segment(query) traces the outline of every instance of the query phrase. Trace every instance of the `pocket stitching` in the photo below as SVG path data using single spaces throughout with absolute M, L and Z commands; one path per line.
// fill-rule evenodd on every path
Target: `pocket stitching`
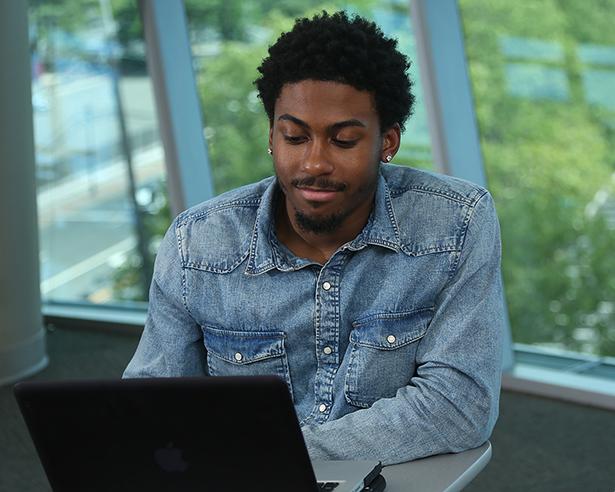
M 351 374 L 356 357 L 357 348 L 354 345 L 351 351 L 350 358 L 347 371 L 347 375 L 344 382 L 344 396 L 347 402 L 352 405 L 363 408 L 368 408 L 370 404 L 363 403 L 359 401 L 361 397 L 355 392 L 351 390 L 349 383 L 349 379 L 348 375 Z M 356 394 L 356 398 L 350 394 L 352 393 Z
M 209 325 L 202 325 L 204 332 L 210 331 L 216 337 L 227 336 L 240 341 L 250 340 L 271 341 L 268 345 L 270 352 L 256 357 L 251 357 L 246 360 L 238 361 L 230 356 L 226 356 L 225 354 L 206 346 L 207 352 L 219 359 L 238 366 L 242 366 L 271 358 L 284 356 L 286 354 L 284 342 L 287 336 L 285 332 L 277 331 L 271 331 L 245 332 L 215 328 Z M 206 338 L 204 335 L 204 342 Z
M 369 322 L 377 321 L 381 320 L 385 321 L 390 320 L 401 320 L 405 318 L 410 318 L 414 315 L 420 314 L 426 312 L 433 312 L 433 307 L 427 307 L 410 311 L 406 311 L 394 313 L 376 313 L 365 316 L 352 322 L 353 329 L 350 334 L 350 341 L 355 345 L 383 350 L 394 350 L 419 340 L 425 336 L 428 327 L 428 323 L 422 323 L 418 329 L 406 334 L 406 338 L 402 338 L 393 343 L 375 342 L 361 340 L 360 335 L 361 328 L 369 326 Z
M 370 322 L 374 320 L 402 319 L 411 315 L 428 311 L 434 311 L 434 306 L 428 307 L 420 308 L 408 311 L 390 312 L 379 312 L 365 315 L 357 319 L 352 322 L 352 326 L 356 328 L 363 326 Z
M 283 373 L 283 378 L 286 382 L 289 388 L 291 398 L 294 402 L 294 393 L 291 378 L 287 351 L 286 353 L 285 341 L 287 337 L 286 333 L 281 331 L 265 331 L 245 332 L 215 328 L 210 325 L 202 325 L 203 330 L 212 332 L 216 336 L 222 336 L 225 334 L 232 334 L 232 336 L 243 340 L 250 339 L 271 339 L 276 344 L 275 353 L 265 355 L 240 362 L 234 359 L 229 359 L 214 351 L 210 350 L 206 347 L 208 357 L 207 364 L 208 370 L 211 370 L 209 359 L 210 355 L 223 362 L 229 363 L 233 366 L 240 367 L 270 359 L 279 359 L 282 365 Z
M 207 349 L 208 353 L 217 358 L 226 362 L 239 366 L 244 366 L 253 363 L 273 358 L 280 357 L 286 355 L 283 347 L 274 354 L 269 354 L 261 356 L 257 358 L 251 358 L 248 360 L 243 361 L 238 361 L 234 359 L 227 358 L 219 354 L 212 350 Z
M 357 388 L 357 391 L 352 390 L 350 382 L 357 379 L 358 375 L 351 376 L 356 369 L 356 363 L 359 347 L 362 347 L 378 351 L 390 352 L 404 347 L 417 342 L 425 336 L 428 328 L 428 323 L 421 323 L 419 334 L 413 333 L 407 334 L 413 337 L 408 340 L 398 341 L 398 343 L 386 345 L 372 344 L 360 341 L 356 335 L 357 331 L 353 330 L 350 335 L 350 341 L 352 346 L 344 384 L 344 394 L 345 400 L 350 404 L 362 408 L 369 408 L 373 402 L 371 399 L 364 399 Z M 394 313 L 377 313 L 368 315 L 352 322 L 353 328 L 358 329 L 367 325 L 368 322 L 378 320 L 398 320 L 421 313 L 434 311 L 434 307 L 427 307 L 410 311 L 406 311 Z
M 411 339 L 387 345 L 382 344 L 382 345 L 357 340 L 352 338 L 352 334 L 350 339 L 353 345 L 380 350 L 386 351 L 390 351 L 398 349 L 415 342 L 423 338 L 426 334 L 427 328 L 421 334 Z

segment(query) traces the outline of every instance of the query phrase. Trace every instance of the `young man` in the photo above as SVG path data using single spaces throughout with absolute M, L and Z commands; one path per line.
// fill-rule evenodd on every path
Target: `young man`
M 150 295 L 149 316 L 137 351 L 124 377 L 277 374 L 288 383 L 311 456 L 317 459 L 378 459 L 387 464 L 476 447 L 488 438 L 497 418 L 500 378 L 502 319 L 499 228 L 489 192 L 462 180 L 388 164 L 399 148 L 401 131 L 413 105 L 406 59 L 374 24 L 358 17 L 325 14 L 300 20 L 271 47 L 256 83 L 270 122 L 269 145 L 276 177 L 228 192 L 178 215 L 159 249 Z

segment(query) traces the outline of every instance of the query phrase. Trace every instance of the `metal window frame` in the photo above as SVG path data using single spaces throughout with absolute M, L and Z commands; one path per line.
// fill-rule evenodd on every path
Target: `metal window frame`
M 418 58 L 427 115 L 432 143 L 432 152 L 436 168 L 441 172 L 465 179 L 487 188 L 487 183 L 481 151 L 470 81 L 466 64 L 463 33 L 458 9 L 457 0 L 411 0 L 411 20 L 415 32 Z M 503 354 L 503 370 L 511 370 L 514 363 L 512 340 L 508 312 L 506 308 Z
M 192 62 L 192 53 L 189 39 L 184 5 L 182 0 L 139 0 L 139 5 L 145 37 L 148 70 L 153 84 L 160 129 L 165 155 L 169 198 L 173 215 L 214 196 L 214 189 L 203 131 L 204 126 Z

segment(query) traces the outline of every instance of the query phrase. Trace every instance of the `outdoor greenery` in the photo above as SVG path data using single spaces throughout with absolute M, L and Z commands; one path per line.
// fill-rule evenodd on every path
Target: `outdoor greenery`
M 615 97 L 612 92 L 615 82 L 615 0 L 594 1 L 556 0 L 510 2 L 506 0 L 460 0 L 466 48 L 489 186 L 495 198 L 502 228 L 504 281 L 514 341 L 545 345 L 615 356 L 615 225 L 613 213 L 615 209 Z M 599 62 L 588 62 L 588 49 Z
M 555 0 L 511 2 L 507 0 L 459 0 L 466 52 L 489 187 L 495 199 L 502 228 L 503 250 L 503 274 L 513 338 L 517 342 L 615 356 L 615 150 L 615 6 L 615 0 Z M 207 145 L 217 194 L 272 174 L 271 160 L 267 154 L 268 123 L 252 83 L 257 74 L 256 68 L 279 33 L 291 28 L 295 17 L 346 8 L 377 20 L 408 17 L 406 0 L 357 0 L 352 2 L 301 0 L 265 0 L 246 2 L 238 0 L 185 0 L 198 87 L 201 99 Z M 76 16 L 99 9 L 99 0 L 53 3 L 31 0 L 38 9 L 37 25 L 42 39 L 50 26 L 72 30 Z M 119 43 L 125 56 L 143 51 L 143 37 L 136 0 L 111 0 Z M 145 228 L 153 250 L 171 219 L 162 182 L 153 191 L 154 201 L 143 211 Z M 113 299 L 145 299 L 138 275 L 141 264 L 136 253 L 115 273 Z M 432 160 L 426 143 L 416 142 L 416 133 L 410 126 L 396 163 L 429 168 Z M 412 44 L 410 30 L 400 23 L 395 33 L 403 50 Z M 54 44 L 47 43 L 40 52 L 49 53 Z

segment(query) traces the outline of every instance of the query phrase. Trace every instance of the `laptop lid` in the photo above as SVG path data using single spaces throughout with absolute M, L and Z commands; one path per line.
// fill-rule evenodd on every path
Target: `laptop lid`
M 172 491 L 212 490 L 219 491 L 316 491 L 316 480 L 286 383 L 278 377 L 258 377 L 172 378 L 93 381 L 34 382 L 19 383 L 15 388 L 16 397 L 53 490 L 58 491 L 86 490 L 90 491 L 127 490 Z M 339 489 L 356 490 L 354 478 Z M 361 476 L 356 483 L 364 483 Z

